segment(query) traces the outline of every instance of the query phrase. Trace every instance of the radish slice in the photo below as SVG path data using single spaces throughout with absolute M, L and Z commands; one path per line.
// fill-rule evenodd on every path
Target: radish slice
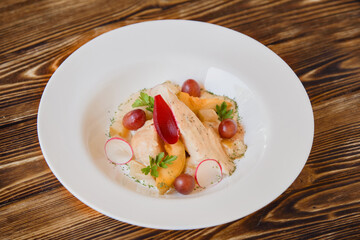
M 200 187 L 204 187 L 204 188 L 209 186 L 214 185 L 221 181 L 223 177 L 222 170 L 222 168 L 220 164 L 217 160 L 213 159 L 206 159 L 199 163 L 196 169 L 195 174 L 195 179 L 197 183 Z
M 169 144 L 175 144 L 178 140 L 180 135 L 180 131 L 178 127 L 174 116 L 173 113 L 168 105 L 164 100 L 161 95 L 156 95 L 154 98 L 154 103 L 153 118 L 155 127 L 158 134 L 163 140 Z
M 108 160 L 115 164 L 120 165 L 126 164 L 126 163 L 130 162 L 134 155 L 133 150 L 129 143 L 123 139 L 118 137 L 112 137 L 114 138 L 110 138 L 105 144 L 105 148 L 104 146 L 106 156 Z

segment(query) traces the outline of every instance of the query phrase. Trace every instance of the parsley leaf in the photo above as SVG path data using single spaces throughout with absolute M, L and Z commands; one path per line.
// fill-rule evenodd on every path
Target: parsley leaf
M 158 167 L 165 168 L 167 168 L 169 164 L 172 164 L 175 159 L 176 161 L 177 157 L 178 156 L 166 156 L 164 159 L 165 154 L 164 152 L 160 152 L 155 158 L 153 158 L 150 156 L 149 155 L 150 165 L 146 167 L 141 169 L 142 173 L 143 173 L 146 175 L 151 174 L 151 176 L 158 177 L 159 175 L 158 171 Z
M 147 168 L 142 168 L 141 171 L 146 175 L 148 175 L 149 174 L 151 169 L 150 170 L 150 166 L 145 167 Z
M 139 98 L 135 100 L 135 101 L 132 105 L 133 108 L 143 106 L 147 106 L 146 110 L 153 112 L 154 104 L 154 98 L 143 92 L 140 92 L 140 94 Z
M 166 165 L 172 164 L 175 159 L 176 161 L 177 157 L 178 156 L 166 156 L 162 162 L 160 163 L 160 167 L 165 168 L 169 167 Z
M 219 117 L 220 122 L 221 121 L 225 119 L 232 118 L 233 118 L 232 113 L 233 115 L 233 109 L 227 111 L 227 105 L 225 101 L 222 101 L 224 102 L 220 105 L 222 106 L 216 105 L 216 112 Z
M 151 167 L 151 175 L 155 177 L 155 178 L 158 177 L 159 173 L 158 175 L 157 166 L 155 165 Z

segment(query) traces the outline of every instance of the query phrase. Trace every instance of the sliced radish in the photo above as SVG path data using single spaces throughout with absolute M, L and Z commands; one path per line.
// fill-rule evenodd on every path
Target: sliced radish
M 155 127 L 158 134 L 163 140 L 169 144 L 175 144 L 178 140 L 180 135 L 180 131 L 178 127 L 174 116 L 173 113 L 168 105 L 164 100 L 161 95 L 156 95 L 154 98 L 154 103 L 153 118 Z
M 213 159 L 206 159 L 199 163 L 196 169 L 195 174 L 195 179 L 197 183 L 200 187 L 207 187 L 216 184 L 222 180 L 223 176 L 222 172 L 222 168 L 220 164 L 217 160 Z
M 106 156 L 108 160 L 115 164 L 120 165 L 126 164 L 126 163 L 130 162 L 134 155 L 133 150 L 129 143 L 125 140 L 121 138 L 117 137 L 112 137 L 114 138 L 111 138 L 106 142 L 104 147 Z

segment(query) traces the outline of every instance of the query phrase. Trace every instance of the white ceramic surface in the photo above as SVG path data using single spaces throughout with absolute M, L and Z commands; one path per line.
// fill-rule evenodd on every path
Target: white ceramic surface
M 286 63 L 270 50 L 258 42 L 238 32 L 208 23 L 180 20 L 164 20 L 147 22 L 131 25 L 111 31 L 96 38 L 81 47 L 65 60 L 49 80 L 42 97 L 38 114 L 38 132 L 41 149 L 50 168 L 62 184 L 77 198 L 94 209 L 108 216 L 126 222 L 146 227 L 165 229 L 190 229 L 208 227 L 239 219 L 267 205 L 287 189 L 296 178 L 305 164 L 311 149 L 314 128 L 312 108 L 306 92 L 298 78 Z M 212 188 L 186 196 L 175 194 L 164 197 L 157 197 L 155 192 L 133 182 L 107 161 L 103 150 L 108 125 L 118 105 L 132 93 L 143 88 L 148 88 L 167 80 L 171 80 L 180 84 L 188 78 L 193 78 L 204 84 L 209 90 L 235 98 L 239 105 L 240 115 L 246 131 L 245 139 L 248 149 L 245 155 L 237 164 L 237 169 L 234 174 Z

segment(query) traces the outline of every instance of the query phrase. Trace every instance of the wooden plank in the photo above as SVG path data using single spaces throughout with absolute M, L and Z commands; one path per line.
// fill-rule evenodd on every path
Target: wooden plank
M 4 0 L 0 2 L 0 227 L 0 239 L 78 239 L 94 238 L 107 239 L 255 239 L 355 239 L 360 234 L 360 100 L 360 5 L 358 1 L 347 1 L 303 0 L 299 1 L 207 0 L 192 1 L 188 0 L 126 0 L 120 1 L 90 0 L 71 1 L 67 0 L 49 1 Z M 286 192 L 264 208 L 240 220 L 210 228 L 185 231 L 167 231 L 143 228 L 113 220 L 89 208 L 74 197 L 62 186 L 51 172 L 42 156 L 37 137 L 36 117 L 41 95 L 49 78 L 63 61 L 74 51 L 88 41 L 110 30 L 133 23 L 158 19 L 181 19 L 204 21 L 227 27 L 246 34 L 267 46 L 285 60 L 300 78 L 310 97 L 315 117 L 315 134 L 313 147 L 307 164 L 297 179 Z

